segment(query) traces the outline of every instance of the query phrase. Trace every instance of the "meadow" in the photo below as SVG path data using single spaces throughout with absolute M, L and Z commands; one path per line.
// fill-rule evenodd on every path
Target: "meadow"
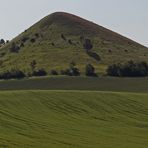
M 128 93 L 88 91 L 53 91 L 49 90 L 27 91 L 6 91 L 0 92 L 0 147 L 5 148 L 33 148 L 31 147 L 40 148 L 89 148 L 147 148 L 148 142 L 148 93 Z

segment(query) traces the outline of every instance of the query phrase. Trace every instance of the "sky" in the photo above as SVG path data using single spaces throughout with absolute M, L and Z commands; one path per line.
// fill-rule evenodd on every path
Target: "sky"
M 148 0 L 0 0 L 0 38 L 9 39 L 13 38 L 38 21 L 47 15 L 51 14 L 51 13 L 59 11 L 71 13 L 79 16 L 94 22 L 100 25 L 119 33 L 140 43 L 148 47 L 148 15 L 147 17 L 148 11 Z

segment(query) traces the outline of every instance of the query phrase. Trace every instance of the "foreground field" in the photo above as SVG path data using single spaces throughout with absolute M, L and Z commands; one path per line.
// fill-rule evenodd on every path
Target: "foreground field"
M 120 93 L 100 92 L 78 91 L 18 91 L 20 92 L 12 91 L 8 91 L 4 92 L 0 92 L 0 147 L 4 148 L 6 147 L 11 148 L 20 147 L 33 148 L 31 147 L 48 148 L 100 148 L 147 148 L 148 142 L 148 94 Z

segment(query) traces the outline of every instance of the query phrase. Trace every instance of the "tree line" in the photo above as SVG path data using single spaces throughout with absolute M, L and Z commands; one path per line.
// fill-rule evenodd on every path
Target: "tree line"
M 0 79 L 21 79 L 26 77 L 30 77 L 39 76 L 39 77 L 49 75 L 57 75 L 74 76 L 80 76 L 81 74 L 80 70 L 79 69 L 75 63 L 73 62 L 70 63 L 68 68 L 65 69 L 60 71 L 61 72 L 55 71 L 57 70 L 52 70 L 48 72 L 46 72 L 46 70 L 42 68 L 41 69 L 37 69 L 36 64 L 37 66 L 37 63 L 34 59 L 30 64 L 31 72 L 26 74 L 26 73 L 21 70 L 17 68 L 16 68 L 2 72 L 0 72 Z M 96 74 L 94 66 L 90 64 L 87 64 L 85 68 L 85 74 L 86 76 L 95 77 L 98 75 Z
M 110 65 L 107 69 L 107 75 L 111 76 L 120 77 L 144 77 L 148 76 L 148 65 L 147 63 L 143 61 L 144 62 L 140 62 L 128 61 L 127 63 L 121 64 L 122 63 L 114 64 Z

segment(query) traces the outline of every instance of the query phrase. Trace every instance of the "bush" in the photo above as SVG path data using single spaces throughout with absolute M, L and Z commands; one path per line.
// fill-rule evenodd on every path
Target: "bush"
M 120 63 L 116 64 L 110 65 L 107 70 L 107 75 L 111 76 L 124 77 L 139 77 L 148 76 L 148 64 L 146 62 L 142 62 L 136 63 L 132 61 L 130 61 L 124 64 L 118 64 Z
M 66 70 L 61 70 L 61 75 L 66 75 L 71 76 L 71 73 L 69 69 L 64 69 Z
M 61 75 L 75 76 L 80 76 L 80 70 L 77 68 L 75 63 L 73 61 L 71 64 L 70 62 L 69 68 L 65 70 L 61 70 Z
M 12 69 L 12 70 L 4 72 L 0 74 L 0 79 L 20 79 L 25 77 L 25 74 L 20 70 L 16 69 Z
M 58 72 L 55 70 L 51 70 L 50 73 L 52 75 L 58 75 Z
M 107 74 L 107 75 L 112 76 L 120 76 L 120 64 L 114 64 L 109 66 L 108 65 Z
M 21 42 L 20 47 L 24 47 L 24 43 L 22 43 Z
M 80 41 L 82 44 L 85 38 L 83 37 L 85 36 L 80 36 Z
M 28 40 L 29 40 L 29 37 L 24 37 L 20 40 L 24 43 Z
M 34 71 L 35 71 L 35 70 L 37 63 L 34 59 L 30 64 L 31 70 Z
M 39 38 L 39 33 L 35 33 L 35 37 L 38 38 Z
M 32 76 L 46 76 L 47 74 L 45 70 L 43 69 L 38 69 L 40 70 L 33 71 Z
M 66 36 L 65 38 L 64 34 L 61 34 L 61 38 L 65 41 L 66 41 Z
M 0 45 L 4 45 L 5 44 L 5 40 L 4 39 L 0 39 Z
M 35 43 L 37 41 L 35 40 L 37 39 L 33 38 L 29 40 L 32 42 L 30 43 Z
M 8 40 L 6 40 L 6 44 L 7 44 L 11 41 Z
M 51 45 L 54 46 L 55 46 L 55 43 L 52 42 Z
M 93 48 L 93 45 L 90 39 L 85 39 L 84 42 L 83 46 L 85 50 L 86 48 L 86 52 L 87 52 Z
M 68 42 L 71 46 L 73 43 L 71 39 L 69 39 Z
M 86 77 L 87 76 L 96 77 L 98 75 L 95 73 L 95 69 L 91 64 L 87 64 L 85 70 Z
M 20 49 L 21 48 L 17 45 L 15 45 L 17 44 L 13 42 L 10 48 L 10 52 L 14 52 L 17 53 Z

